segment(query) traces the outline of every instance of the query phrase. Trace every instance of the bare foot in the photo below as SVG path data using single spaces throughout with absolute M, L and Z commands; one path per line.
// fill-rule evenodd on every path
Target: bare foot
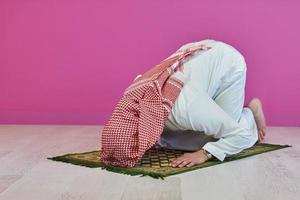
M 257 126 L 258 132 L 258 139 L 261 143 L 266 135 L 266 122 L 262 107 L 262 105 L 261 101 L 257 98 L 254 98 L 249 102 L 248 106 L 251 110 L 253 113 L 255 121 Z

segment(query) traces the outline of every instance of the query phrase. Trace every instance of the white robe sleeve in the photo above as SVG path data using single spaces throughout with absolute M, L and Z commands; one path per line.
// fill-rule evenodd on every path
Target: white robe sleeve
M 242 112 L 242 114 L 241 118 L 239 122 L 240 128 L 235 129 L 236 134 L 229 135 L 225 137 L 220 138 L 218 141 L 206 143 L 202 148 L 206 150 L 212 154 L 215 157 L 221 161 L 222 161 L 226 158 L 225 157 L 236 154 L 244 150 L 245 149 L 252 147 L 254 145 L 258 138 L 258 133 L 256 125 L 252 114 L 250 109 L 248 108 L 244 108 Z

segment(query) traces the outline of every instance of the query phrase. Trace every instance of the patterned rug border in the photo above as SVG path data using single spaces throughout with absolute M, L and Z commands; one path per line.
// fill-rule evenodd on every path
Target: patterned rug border
M 99 152 L 99 150 L 90 151 L 86 152 L 71 153 L 62 155 L 60 156 L 51 157 L 47 158 L 47 159 L 81 166 L 92 168 L 99 168 L 118 173 L 130 175 L 134 176 L 138 175 L 145 176 L 149 175 L 148 176 L 158 179 L 156 178 L 164 179 L 164 176 L 165 177 L 186 172 L 191 171 L 198 169 L 212 166 L 240 159 L 257 155 L 268 152 L 285 148 L 289 147 L 293 147 L 290 145 L 286 145 L 266 143 L 257 143 L 254 145 L 261 146 L 268 146 L 273 148 L 260 152 L 254 154 L 246 155 L 235 154 L 234 156 L 228 157 L 222 162 L 215 159 L 200 165 L 196 165 L 192 167 L 186 168 L 180 168 L 181 170 L 179 171 L 167 173 L 160 173 L 148 171 L 146 171 L 137 167 L 129 168 L 121 167 L 110 165 L 106 165 L 100 162 L 98 163 L 93 162 L 89 161 L 83 161 L 78 159 L 74 159 L 67 157 L 70 156 L 80 154 L 86 154 L 90 153 Z

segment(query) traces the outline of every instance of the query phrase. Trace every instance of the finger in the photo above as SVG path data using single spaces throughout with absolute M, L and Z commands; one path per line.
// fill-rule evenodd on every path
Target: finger
M 190 167 L 196 164 L 194 162 L 190 162 L 187 166 L 186 164 L 186 167 Z
M 260 142 L 263 142 L 264 139 L 261 135 L 260 140 Z
M 261 139 L 263 142 L 264 138 L 263 131 L 260 132 Z
M 176 167 L 183 161 L 180 160 L 178 160 L 172 163 L 171 164 L 172 167 Z
M 174 159 L 170 164 L 170 166 L 174 165 L 178 166 L 176 165 L 183 160 L 186 160 L 186 156 L 185 158 L 183 155 L 179 157 Z
M 262 142 L 261 141 L 261 137 L 259 132 L 258 134 L 258 143 Z
M 262 134 L 261 136 L 261 131 L 259 131 L 259 138 L 260 142 L 261 140 L 262 136 L 261 138 Z
M 179 166 L 179 167 L 183 167 L 190 163 L 192 161 L 188 161 L 186 160 L 182 162 Z
M 171 163 L 171 165 L 175 167 L 179 165 L 180 163 L 184 161 L 184 159 L 182 159 L 178 158 L 178 159 Z
M 185 158 L 181 157 L 177 158 L 171 163 L 177 163 L 183 161 L 181 160 L 185 160 Z
M 179 159 L 174 159 L 176 160 L 171 161 L 169 165 L 170 165 L 170 166 L 175 164 L 178 160 Z
M 262 141 L 260 133 L 259 134 L 259 142 L 261 142 Z
M 186 153 L 182 155 L 181 156 L 176 158 L 172 161 L 171 160 L 171 164 L 174 164 L 183 160 L 186 160 L 187 159 L 186 155 L 187 157 L 188 153 Z
M 175 160 L 171 160 L 169 164 L 170 166 L 175 163 L 178 159 L 178 158 L 173 159 Z
M 183 157 L 181 156 L 179 157 L 173 158 L 175 159 L 171 161 L 174 163 L 178 161 L 183 159 Z
M 261 132 L 259 132 L 259 141 L 262 142 L 263 140 L 263 138 Z
M 172 166 L 176 167 L 180 167 L 178 166 L 183 165 L 184 166 L 186 162 L 186 160 L 179 160 L 181 161 L 177 162 Z

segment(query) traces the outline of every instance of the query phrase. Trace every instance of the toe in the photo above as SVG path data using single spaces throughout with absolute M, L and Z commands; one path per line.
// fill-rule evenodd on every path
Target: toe
M 261 143 L 264 139 L 264 136 L 261 130 L 259 134 L 260 138 Z
M 262 131 L 263 136 L 267 135 L 266 134 L 266 128 L 263 128 Z

